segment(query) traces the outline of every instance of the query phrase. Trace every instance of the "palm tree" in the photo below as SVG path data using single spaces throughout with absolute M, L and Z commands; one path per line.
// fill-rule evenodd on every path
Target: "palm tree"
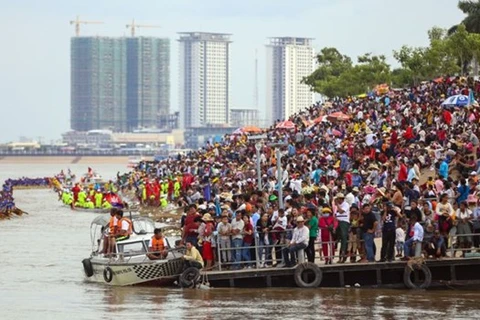
M 480 33 L 480 0 L 462 0 L 458 2 L 458 7 L 466 16 L 461 23 L 465 25 L 467 31 L 471 33 Z M 449 36 L 456 31 L 458 25 L 454 25 L 448 31 Z

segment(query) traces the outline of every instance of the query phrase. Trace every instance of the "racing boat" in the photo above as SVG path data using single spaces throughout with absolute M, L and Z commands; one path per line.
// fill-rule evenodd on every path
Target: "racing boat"
M 144 217 L 136 217 L 131 219 L 133 232 L 128 239 L 116 243 L 114 254 L 106 254 L 102 253 L 105 237 L 109 229 L 109 216 L 103 215 L 95 218 L 91 224 L 91 230 L 92 252 L 90 257 L 82 261 L 85 274 L 87 281 L 99 283 L 112 286 L 145 285 L 166 286 L 171 285 L 179 279 L 186 287 L 190 282 L 193 286 L 200 277 L 199 269 L 186 267 L 183 257 L 183 248 L 173 249 L 168 249 L 168 254 L 165 259 L 157 260 L 151 260 L 147 257 L 149 242 L 154 233 L 154 223 L 151 219 Z M 167 239 L 165 237 L 167 246 L 171 248 Z

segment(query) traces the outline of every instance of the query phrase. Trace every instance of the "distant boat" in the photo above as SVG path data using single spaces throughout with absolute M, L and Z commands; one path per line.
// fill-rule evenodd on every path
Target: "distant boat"
M 145 158 L 142 156 L 130 156 L 128 160 L 127 167 L 129 168 L 133 168 L 137 166 L 140 162 L 145 161 Z

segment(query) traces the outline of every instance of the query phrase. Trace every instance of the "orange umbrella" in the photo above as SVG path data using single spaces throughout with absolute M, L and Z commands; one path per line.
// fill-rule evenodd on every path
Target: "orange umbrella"
M 244 126 L 246 127 L 242 127 L 240 130 L 246 133 L 261 133 L 262 131 L 263 130 L 256 126 Z
M 341 112 L 335 112 L 327 116 L 327 119 L 330 121 L 346 121 L 350 120 L 350 116 L 347 115 Z

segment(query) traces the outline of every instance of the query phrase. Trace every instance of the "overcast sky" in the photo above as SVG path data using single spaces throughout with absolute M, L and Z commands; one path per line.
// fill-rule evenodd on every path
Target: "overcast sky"
M 313 37 L 316 50 L 326 46 L 337 47 L 340 51 L 353 57 L 368 52 L 386 55 L 393 64 L 392 51 L 404 44 L 422 46 L 428 44 L 427 31 L 434 25 L 446 28 L 461 21 L 464 15 L 456 8 L 457 0 L 246 0 L 240 1 L 220 0 L 106 0 L 0 0 L 0 27 L 2 39 L 0 54 L 0 88 L 2 123 L 0 142 L 15 141 L 21 136 L 48 141 L 60 138 L 60 134 L 70 129 L 70 38 L 74 33 L 74 27 L 68 24 L 77 15 L 86 20 L 104 20 L 104 25 L 85 25 L 81 27 L 81 35 L 122 36 L 128 34 L 124 26 L 134 18 L 138 24 L 160 24 L 162 29 L 138 29 L 137 35 L 167 37 L 171 38 L 171 111 L 178 110 L 178 51 L 177 32 L 186 31 L 221 32 L 232 33 L 231 61 L 232 97 L 233 107 L 246 108 L 253 107 L 255 48 L 259 51 L 259 99 L 262 115 L 265 102 L 265 45 L 267 37 L 276 36 Z

